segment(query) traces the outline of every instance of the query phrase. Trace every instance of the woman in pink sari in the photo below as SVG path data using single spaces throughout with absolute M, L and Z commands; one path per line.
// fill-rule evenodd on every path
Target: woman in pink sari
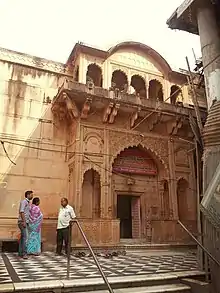
M 27 252 L 27 254 L 32 255 L 39 255 L 41 252 L 41 228 L 43 217 L 43 215 L 39 207 L 40 201 L 40 199 L 36 197 L 36 198 L 33 199 L 31 208 L 30 209 L 29 223 L 28 230 Z

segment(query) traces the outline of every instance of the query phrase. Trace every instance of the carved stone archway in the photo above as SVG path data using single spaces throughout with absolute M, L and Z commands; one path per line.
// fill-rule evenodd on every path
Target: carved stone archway
M 139 136 L 135 135 L 126 135 L 128 134 L 123 135 L 120 133 L 113 132 L 115 133 L 112 133 L 112 139 L 110 139 L 110 152 L 112 156 L 110 158 L 110 167 L 112 171 L 112 165 L 116 157 L 125 149 L 131 147 L 136 147 L 140 146 L 148 151 L 152 154 L 152 156 L 156 161 L 157 162 L 163 166 L 164 172 L 163 177 L 165 178 L 169 178 L 168 159 L 168 146 L 166 141 L 156 138 L 144 138 L 144 139 Z
M 81 213 L 81 217 L 86 218 L 100 218 L 101 208 L 100 210 L 101 196 L 101 188 L 100 175 L 97 171 L 92 168 L 90 168 L 85 172 L 83 177 L 82 192 L 82 202 Z

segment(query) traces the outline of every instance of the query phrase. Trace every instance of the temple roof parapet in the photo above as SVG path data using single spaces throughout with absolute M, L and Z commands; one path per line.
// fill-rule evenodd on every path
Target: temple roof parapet
M 39 69 L 52 72 L 55 73 L 67 75 L 67 72 L 66 67 L 64 64 L 57 62 L 34 56 L 14 51 L 3 48 L 0 48 L 0 60 L 18 64 L 25 66 L 33 67 Z

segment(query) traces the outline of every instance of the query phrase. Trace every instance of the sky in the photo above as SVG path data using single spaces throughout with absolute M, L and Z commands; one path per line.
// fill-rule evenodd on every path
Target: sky
M 193 67 L 194 63 L 193 48 L 198 59 L 201 55 L 199 37 L 185 32 L 170 30 L 166 24 L 167 19 L 184 0 L 137 0 L 133 1 L 123 0 L 79 0 L 0 0 L 0 46 L 9 49 L 56 61 L 65 63 L 75 43 L 80 41 L 92 46 L 106 50 L 120 42 L 125 41 L 135 41 L 143 43 L 151 47 L 157 51 L 166 59 L 173 69 L 186 68 L 186 64 L 185 57 L 188 56 Z

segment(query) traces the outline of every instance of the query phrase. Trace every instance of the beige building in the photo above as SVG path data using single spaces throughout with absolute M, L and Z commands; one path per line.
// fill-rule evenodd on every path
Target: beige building
M 173 71 L 165 60 L 153 49 L 143 44 L 132 42 L 126 42 L 117 45 L 108 51 L 104 51 L 87 46 L 80 43 L 76 44 L 65 65 L 59 63 L 7 50 L 0 48 L 0 138 L 3 143 L 0 150 L 0 238 L 16 238 L 17 228 L 16 220 L 19 202 L 27 189 L 32 189 L 41 199 L 41 208 L 44 214 L 43 239 L 47 248 L 55 243 L 56 219 L 61 197 L 66 196 L 74 207 L 86 234 L 93 245 L 118 245 L 123 238 L 131 242 L 154 243 L 187 243 L 189 239 L 176 220 L 181 219 L 191 231 L 196 231 L 196 194 L 193 135 L 189 122 L 196 118 L 185 74 Z M 206 112 L 206 104 L 203 91 L 199 93 L 201 114 L 204 119 Z M 84 244 L 76 230 L 73 230 L 74 241 L 76 245 Z

